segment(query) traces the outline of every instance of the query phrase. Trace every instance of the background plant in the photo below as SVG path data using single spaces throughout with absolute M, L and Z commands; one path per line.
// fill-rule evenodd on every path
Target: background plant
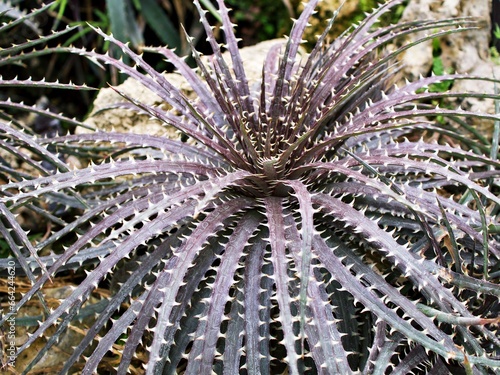
M 499 43 L 500 41 L 500 26 L 496 23 L 493 30 L 493 42 L 491 47 L 490 48 L 491 57 L 493 61 L 497 64 L 500 64 L 500 56 L 498 50 L 495 45 Z
M 132 0 L 119 1 L 115 0 L 108 0 L 99 4 L 88 0 L 69 3 L 67 0 L 58 0 L 53 3 L 51 10 L 57 12 L 56 20 L 64 20 L 68 25 L 78 25 L 78 32 L 66 41 L 64 45 L 72 45 L 78 40 L 82 41 L 86 48 L 90 48 L 87 36 L 92 35 L 94 43 L 102 41 L 96 37 L 92 27 L 97 27 L 113 35 L 122 42 L 128 42 L 135 51 L 140 51 L 146 44 L 161 45 L 167 45 L 181 55 L 185 55 L 189 48 L 181 25 L 187 28 L 189 35 L 195 39 L 199 39 L 202 28 L 198 22 L 193 22 L 195 10 L 191 3 L 179 0 L 160 2 L 153 0 L 146 0 L 142 1 Z M 217 17 L 218 13 L 209 1 L 205 0 L 201 2 Z M 116 57 L 121 56 L 121 51 L 111 44 L 111 53 Z M 109 42 L 105 42 L 99 49 L 106 52 L 110 47 Z M 168 69 L 165 65 L 160 62 L 154 62 L 157 69 Z M 115 71 L 111 81 L 115 84 L 119 82 L 119 78 Z
M 95 31 L 135 63 L 135 68 L 109 55 L 78 48 L 59 48 L 120 70 L 160 96 L 172 109 L 147 106 L 128 96 L 115 106 L 146 113 L 179 130 L 179 138 L 100 132 L 44 138 L 26 135 L 13 124 L 0 123 L 1 147 L 33 167 L 32 173 L 19 173 L 3 163 L 2 172 L 10 181 L 0 187 L 1 231 L 22 271 L 33 281 L 33 288 L 20 298 L 16 310 L 37 299 L 44 303 L 43 285 L 67 270 L 84 268 L 88 276 L 48 315 L 19 349 L 20 353 L 42 336 L 47 339 L 32 365 L 48 352 L 79 314 L 93 290 L 106 286 L 112 291 L 95 321 L 59 372 L 68 373 L 86 356 L 83 373 L 96 372 L 106 356 L 119 355 L 118 374 L 145 363 L 147 373 L 292 373 L 323 373 L 327 374 L 437 372 L 495 373 L 499 372 L 498 305 L 500 275 L 498 234 L 498 143 L 488 144 L 436 123 L 435 118 L 499 120 L 499 116 L 430 106 L 435 99 L 472 97 L 500 99 L 495 95 L 427 90 L 436 83 L 466 79 L 494 80 L 455 74 L 423 78 L 400 87 L 393 86 L 398 74 L 397 56 L 416 43 L 476 27 L 474 19 L 415 21 L 373 28 L 379 17 L 402 2 L 396 0 L 383 5 L 355 28 L 328 45 L 326 29 L 309 55 L 302 59 L 298 52 L 303 33 L 318 1 L 309 2 L 293 27 L 286 45 L 273 46 L 264 65 L 261 86 L 255 91 L 250 90 L 226 6 L 222 0 L 218 4 L 232 69 L 228 66 L 200 3 L 194 0 L 214 54 L 205 64 L 193 47 L 199 75 L 168 48 L 148 48 L 169 60 L 188 81 L 198 96 L 192 101 L 123 42 L 99 30 Z M 32 244 L 13 216 L 23 206 L 54 223 L 54 232 Z M 429 35 L 409 45 L 384 49 L 390 43 L 410 33 L 426 30 Z M 71 170 L 61 156 L 79 154 L 94 161 L 86 168 Z M 423 132 L 445 135 L 453 144 L 425 142 L 417 136 Z M 5 81 L 1 85 L 32 86 L 37 82 Z M 76 121 L 45 111 L 44 115 L 77 125 Z M 3 101 L 0 105 L 27 110 L 22 104 Z M 37 83 L 65 88 L 64 84 Z

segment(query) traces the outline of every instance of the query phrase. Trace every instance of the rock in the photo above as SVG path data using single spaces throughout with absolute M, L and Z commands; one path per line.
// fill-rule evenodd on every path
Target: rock
M 495 64 L 491 59 L 489 52 L 490 34 L 491 25 L 490 24 L 491 2 L 487 0 L 411 0 L 404 11 L 401 22 L 419 19 L 431 19 L 435 20 L 448 18 L 465 17 L 473 17 L 481 19 L 483 27 L 479 29 L 451 34 L 440 38 L 441 58 L 445 67 L 459 73 L 466 73 L 473 76 L 494 77 L 500 78 L 500 66 Z M 403 58 L 405 66 L 405 74 L 410 80 L 417 79 L 421 75 L 426 76 L 430 73 L 433 62 L 433 54 L 432 41 L 430 40 L 411 49 Z M 460 80 L 453 83 L 452 91 L 460 91 L 482 93 L 494 93 L 494 84 L 482 81 Z M 490 100 L 467 98 L 460 103 L 464 109 L 479 112 L 494 113 L 494 102 Z M 491 133 L 492 122 L 475 119 L 472 122 L 487 133 Z M 423 36 L 424 32 L 411 36 L 412 41 L 417 36 Z
M 473 17 L 480 18 L 484 23 L 484 28 L 477 30 L 471 30 L 445 36 L 440 39 L 440 45 L 442 52 L 441 57 L 445 66 L 462 73 L 472 71 L 479 61 L 487 62 L 489 58 L 489 51 L 490 24 L 489 15 L 491 11 L 490 2 L 486 0 L 478 0 L 473 2 L 466 0 L 411 0 L 403 12 L 401 22 L 430 19 L 435 20 L 462 17 Z M 419 48 L 413 48 L 410 53 L 406 54 L 403 60 L 407 67 L 406 72 L 410 74 L 410 78 L 418 78 L 419 74 L 425 75 L 429 72 L 432 65 L 432 41 L 430 40 L 421 44 Z M 422 32 L 410 35 L 410 40 L 415 40 L 417 36 L 423 36 L 427 32 Z
M 109 131 L 113 129 L 118 132 L 131 132 L 139 134 L 165 135 L 171 137 L 178 137 L 174 129 L 161 123 L 157 120 L 130 110 L 118 108 L 103 110 L 108 107 L 126 100 L 111 88 L 105 88 L 100 91 L 94 102 L 93 110 L 85 122 L 89 126 L 99 129 Z M 260 79 L 264 60 L 270 48 L 277 44 L 285 44 L 285 39 L 276 39 L 263 42 L 253 46 L 242 48 L 240 51 L 250 85 L 254 89 L 260 86 Z M 149 106 L 153 105 L 168 108 L 158 96 L 133 79 L 129 78 L 116 88 L 120 91 Z M 169 82 L 181 89 L 184 94 L 191 99 L 195 99 L 195 94 L 184 78 L 179 73 L 167 73 L 165 75 Z M 231 60 L 229 55 L 226 51 L 224 58 L 230 67 Z M 78 132 L 89 132 L 83 128 L 79 128 Z M 210 57 L 206 56 L 202 58 L 206 62 Z

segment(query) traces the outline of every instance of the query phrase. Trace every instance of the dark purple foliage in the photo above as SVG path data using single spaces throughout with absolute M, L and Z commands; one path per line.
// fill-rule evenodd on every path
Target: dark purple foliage
M 183 134 L 179 139 L 101 131 L 84 134 L 42 138 L 22 131 L 13 124 L 0 122 L 0 146 L 33 166 L 33 176 L 14 172 L 6 163 L 0 169 L 11 181 L 0 187 L 1 233 L 34 287 L 15 305 L 17 310 L 34 298 L 44 299 L 43 286 L 63 270 L 87 268 L 87 277 L 42 320 L 33 335 L 18 349 L 20 353 L 41 336 L 47 336 L 47 343 L 32 364 L 39 360 L 86 307 L 81 307 L 96 287 L 107 281 L 117 286 L 60 373 L 66 373 L 85 355 L 83 374 L 93 374 L 115 343 L 126 337 L 117 371 L 124 375 L 139 351 L 147 352 L 146 373 L 227 374 L 321 373 L 320 374 L 449 372 L 456 366 L 464 366 L 467 372 L 487 374 L 499 371 L 498 307 L 500 267 L 499 258 L 497 178 L 500 164 L 490 146 L 435 121 L 437 115 L 455 122 L 469 118 L 499 121 L 499 116 L 431 106 L 432 101 L 468 97 L 500 99 L 493 94 L 426 91 L 430 85 L 447 80 L 491 79 L 461 75 L 433 76 L 394 87 L 399 70 L 395 57 L 418 42 L 477 27 L 475 19 L 415 21 L 382 27 L 375 25 L 380 16 L 402 1 L 388 1 L 332 44 L 327 43 L 328 28 L 307 57 L 300 54 L 301 38 L 318 1 L 311 0 L 295 23 L 287 42 L 271 49 L 263 67 L 261 86 L 255 91 L 250 88 L 224 0 L 217 0 L 230 62 L 226 60 L 199 3 L 195 0 L 214 55 L 207 63 L 192 49 L 199 69 L 196 73 L 168 48 L 148 49 L 166 57 L 182 74 L 198 96 L 193 101 L 122 42 L 97 30 L 135 63 L 134 68 L 107 55 L 73 48 L 69 51 L 115 67 L 161 97 L 172 109 L 148 106 L 123 94 L 125 101 L 116 105 L 150 115 Z M 49 237 L 32 245 L 13 215 L 24 206 L 53 221 L 55 229 Z M 56 153 L 94 155 L 96 165 L 73 171 Z M 62 219 L 45 210 L 44 201 L 75 209 L 80 214 Z M 393 44 L 392 50 L 383 47 L 424 29 L 429 35 L 411 44 Z M 431 133 L 446 135 L 454 144 L 427 142 L 418 135 Z M 42 257 L 37 254 L 63 241 L 64 251 Z M 46 83 L 2 81 L 0 85 L 27 86 Z M 0 105 L 20 109 L 25 105 L 1 101 Z M 47 113 L 49 117 L 66 121 L 63 116 Z M 124 268 L 127 278 L 115 279 Z

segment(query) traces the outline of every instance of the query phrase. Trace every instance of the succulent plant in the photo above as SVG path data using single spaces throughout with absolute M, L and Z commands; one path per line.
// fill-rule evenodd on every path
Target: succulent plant
M 498 141 L 489 144 L 467 132 L 465 119 L 500 120 L 498 115 L 472 112 L 462 108 L 436 107 L 433 102 L 472 97 L 500 99 L 496 94 L 428 91 L 430 85 L 449 80 L 479 79 L 489 83 L 494 79 L 457 74 L 425 77 L 398 87 L 395 83 L 400 72 L 397 56 L 419 42 L 478 27 L 479 22 L 468 18 L 377 25 L 378 18 L 403 1 L 395 0 L 380 6 L 345 34 L 328 44 L 328 28 L 318 39 L 316 46 L 305 57 L 299 53 L 302 35 L 318 1 L 310 0 L 293 26 L 286 43 L 271 48 L 262 69 L 262 81 L 255 90 L 249 84 L 224 0 L 217 0 L 226 44 L 220 46 L 199 2 L 194 0 L 214 53 L 207 62 L 192 48 L 199 69 L 193 70 L 169 48 L 148 48 L 169 60 L 195 91 L 197 99 L 190 99 L 125 44 L 99 30 L 95 30 L 136 63 L 132 68 L 114 57 L 71 47 L 65 50 L 114 67 L 160 96 L 166 106 L 148 106 L 123 93 L 124 101 L 114 106 L 147 114 L 179 132 L 179 138 L 99 131 L 46 138 L 28 134 L 2 120 L 0 146 L 33 167 L 33 174 L 15 171 L 6 161 L 0 168 L 9 181 L 0 187 L 1 234 L 9 244 L 17 266 L 32 280 L 32 288 L 17 301 L 15 311 L 34 299 L 44 302 L 43 286 L 67 270 L 84 269 L 87 275 L 55 309 L 50 309 L 17 353 L 21 353 L 42 336 L 47 341 L 25 373 L 46 354 L 84 309 L 84 304 L 96 287 L 108 287 L 111 293 L 94 321 L 59 373 L 68 373 L 84 360 L 83 374 L 104 373 L 100 365 L 106 356 L 118 356 L 116 372 L 121 375 L 143 364 L 146 374 L 234 374 L 317 373 L 321 374 L 452 373 L 500 373 L 499 304 L 500 251 L 498 234 Z M 31 210 L 53 224 L 53 231 L 33 245 L 14 217 L 20 208 Z M 63 157 L 72 153 L 92 160 L 87 168 L 71 169 Z M 427 30 L 428 35 L 410 44 L 400 43 L 407 34 Z M 61 115 L 33 109 L 46 116 L 79 125 Z M 465 127 L 461 129 L 436 121 L 438 116 Z M 24 104 L 1 102 L 4 107 L 28 109 Z M 223 60 L 222 49 L 229 51 L 231 62 Z M 1 322 L 5 325 L 11 315 L 6 313 Z

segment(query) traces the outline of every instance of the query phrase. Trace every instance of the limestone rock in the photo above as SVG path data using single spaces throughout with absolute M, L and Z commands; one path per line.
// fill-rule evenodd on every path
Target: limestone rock
M 490 22 L 489 15 L 492 7 L 488 0 L 478 0 L 473 2 L 466 0 L 411 0 L 404 12 L 400 22 L 430 19 L 435 20 L 462 17 L 472 17 L 479 18 L 485 23 L 482 29 L 451 34 L 440 39 L 440 45 L 442 52 L 441 56 L 445 66 L 452 68 L 458 72 L 471 72 L 480 63 L 488 61 L 489 57 L 488 47 L 490 30 Z M 432 41 L 428 41 L 415 48 L 411 49 L 411 53 L 407 53 L 404 58 L 404 62 L 407 67 L 406 71 L 414 78 L 428 73 L 432 65 Z M 418 36 L 423 36 L 425 32 L 411 35 L 412 41 Z
M 444 66 L 458 73 L 466 73 L 470 75 L 500 78 L 500 66 L 495 64 L 491 59 L 489 55 L 491 0 L 411 0 L 404 12 L 401 22 L 419 19 L 440 19 L 462 17 L 473 17 L 481 19 L 483 28 L 448 35 L 440 39 L 441 58 Z M 432 41 L 428 41 L 411 49 L 404 55 L 403 60 L 406 75 L 410 80 L 418 78 L 420 74 L 427 76 L 431 70 L 433 58 Z M 494 93 L 494 84 L 469 80 L 454 82 L 452 91 L 460 91 L 485 93 Z M 492 100 L 487 100 L 468 98 L 460 103 L 464 109 L 490 113 L 494 113 L 494 104 Z M 475 120 L 475 124 L 489 133 L 492 122 Z M 418 34 L 411 37 L 413 41 Z
M 105 88 L 100 90 L 93 104 L 93 109 L 89 117 L 85 120 L 85 124 L 97 129 L 107 131 L 128 132 L 140 134 L 168 135 L 173 136 L 172 129 L 161 124 L 158 120 L 152 119 L 147 114 L 140 114 L 132 110 L 120 108 L 114 108 L 110 109 L 112 106 L 127 101 L 118 92 L 111 88 Z M 117 87 L 117 90 L 149 106 L 165 106 L 161 98 L 156 95 L 133 79 L 128 78 L 125 82 Z M 181 87 L 186 94 L 190 94 L 190 89 L 182 76 L 178 74 L 173 73 L 168 75 L 168 80 L 177 87 Z M 84 128 L 78 128 L 77 132 L 81 133 L 89 131 Z
M 111 88 L 105 88 L 100 91 L 94 102 L 93 110 L 85 123 L 94 128 L 109 131 L 113 129 L 118 132 L 131 132 L 139 134 L 165 135 L 171 137 L 177 137 L 174 130 L 147 115 L 139 114 L 134 111 L 118 108 L 104 110 L 115 104 L 127 101 Z M 277 44 L 285 44 L 285 39 L 276 39 L 263 42 L 253 46 L 242 48 L 240 52 L 245 65 L 245 69 L 251 88 L 256 89 L 260 83 L 263 63 L 270 48 Z M 128 78 L 125 82 L 117 87 L 118 90 L 147 105 L 163 106 L 168 108 L 158 96 L 133 79 Z M 195 93 L 183 77 L 177 73 L 169 73 L 165 75 L 170 83 L 182 90 L 184 94 L 190 98 L 195 100 Z M 231 60 L 229 55 L 226 51 L 224 58 L 230 67 Z M 206 56 L 202 58 L 206 62 L 211 56 Z M 89 131 L 80 127 L 79 132 Z

